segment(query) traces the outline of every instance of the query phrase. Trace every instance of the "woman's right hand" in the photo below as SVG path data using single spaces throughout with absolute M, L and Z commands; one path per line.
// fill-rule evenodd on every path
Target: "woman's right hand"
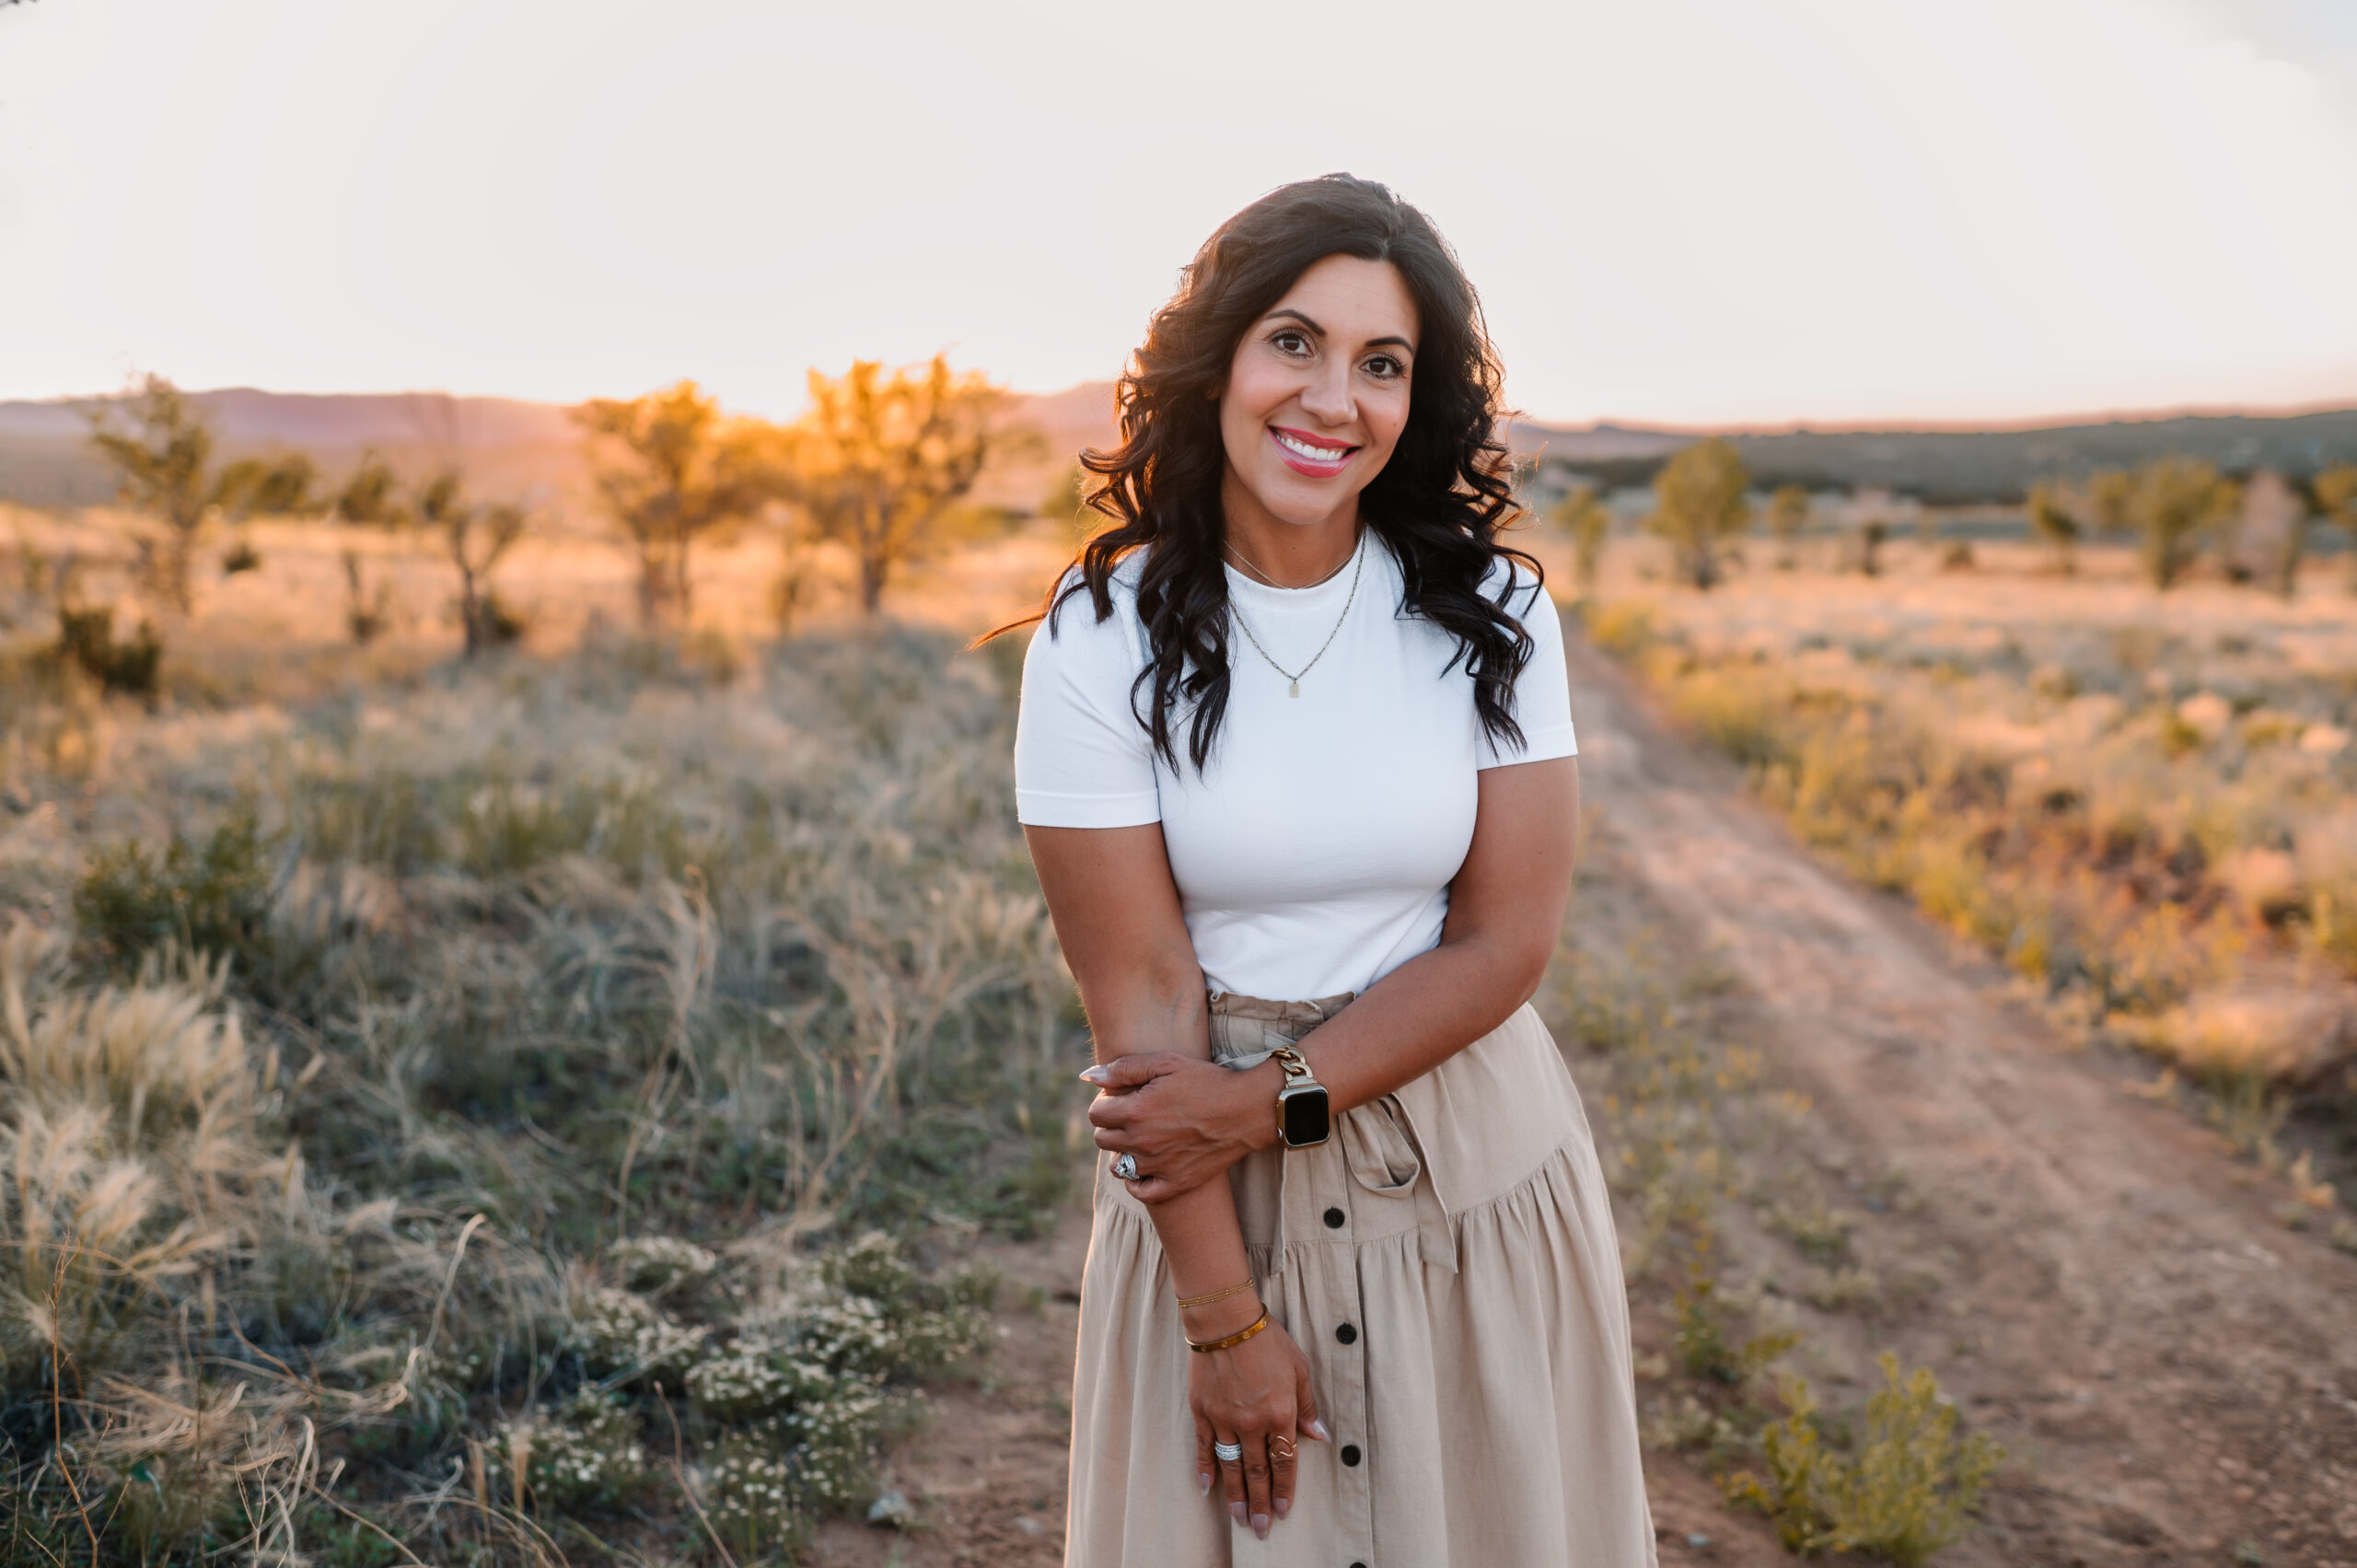
M 1283 1517 L 1292 1506 L 1297 1466 L 1295 1449 L 1299 1439 L 1329 1440 L 1329 1432 L 1318 1416 L 1306 1357 L 1283 1328 L 1274 1323 L 1232 1349 L 1189 1353 L 1189 1395 L 1196 1428 L 1199 1486 L 1207 1493 L 1215 1479 L 1223 1485 L 1231 1516 L 1265 1540 L 1273 1520 Z M 1241 1323 L 1223 1313 L 1224 1323 L 1192 1321 L 1198 1314 L 1188 1314 L 1190 1339 L 1220 1339 L 1258 1318 L 1261 1308 L 1255 1300 Z M 1243 1456 L 1239 1461 L 1220 1462 L 1212 1451 L 1214 1441 L 1241 1445 Z

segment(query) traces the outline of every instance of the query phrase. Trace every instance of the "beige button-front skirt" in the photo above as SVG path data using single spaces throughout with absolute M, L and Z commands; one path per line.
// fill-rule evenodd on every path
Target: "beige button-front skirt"
M 1080 1314 L 1065 1562 L 1069 1568 L 1208 1568 L 1227 1564 L 1349 1568 L 1631 1568 L 1656 1562 L 1638 1444 L 1628 1314 L 1607 1189 L 1574 1084 L 1547 1028 L 1527 1005 L 1496 1030 L 1392 1096 L 1338 1116 L 1335 1136 L 1314 1149 L 1261 1151 L 1231 1171 L 1249 1257 L 1266 1305 L 1310 1359 L 1315 1397 L 1333 1443 L 1301 1442 L 1296 1504 L 1264 1543 L 1230 1519 L 1219 1490 L 1199 1496 L 1186 1350 L 1168 1270 L 1146 1210 L 1100 1161 Z M 1285 1003 L 1213 996 L 1213 1056 L 1237 1068 L 1260 1061 L 1271 1042 L 1298 1040 L 1350 999 Z

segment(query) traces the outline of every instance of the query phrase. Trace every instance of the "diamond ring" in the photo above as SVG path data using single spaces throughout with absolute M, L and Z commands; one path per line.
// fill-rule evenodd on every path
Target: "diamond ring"
M 1141 1177 L 1132 1154 L 1123 1153 L 1117 1157 L 1110 1167 L 1111 1173 L 1118 1179 L 1126 1181 L 1135 1181 Z
M 1220 1461 L 1229 1463 L 1239 1462 L 1243 1456 L 1243 1449 L 1240 1443 L 1232 1444 L 1215 1441 L 1212 1448 L 1214 1455 Z

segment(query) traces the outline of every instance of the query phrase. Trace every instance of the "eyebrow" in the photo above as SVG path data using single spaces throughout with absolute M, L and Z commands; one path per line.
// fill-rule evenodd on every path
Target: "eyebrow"
M 1299 322 L 1321 338 L 1327 336 L 1326 330 L 1305 313 L 1291 308 L 1281 308 L 1271 312 L 1265 319 L 1287 318 Z M 1406 338 L 1396 334 L 1369 340 L 1365 347 L 1395 345 L 1407 350 L 1412 354 L 1415 346 Z

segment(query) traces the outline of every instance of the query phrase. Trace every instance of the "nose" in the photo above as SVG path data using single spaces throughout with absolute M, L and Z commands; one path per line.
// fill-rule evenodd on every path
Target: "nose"
M 1339 426 L 1352 423 L 1356 412 L 1351 380 L 1352 367 L 1346 360 L 1330 354 L 1318 366 L 1298 396 L 1303 410 L 1325 426 Z

